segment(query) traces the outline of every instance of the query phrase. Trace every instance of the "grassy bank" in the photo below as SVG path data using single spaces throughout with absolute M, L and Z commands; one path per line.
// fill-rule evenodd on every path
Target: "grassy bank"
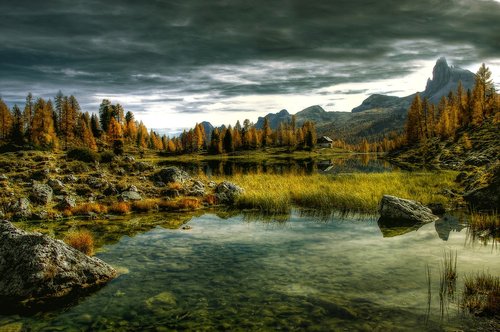
M 256 209 L 266 213 L 286 213 L 293 205 L 305 208 L 310 208 L 324 210 L 336 210 L 344 212 L 363 213 L 371 214 L 377 212 L 378 204 L 384 194 L 388 194 L 419 201 L 425 204 L 432 203 L 450 204 L 449 199 L 442 194 L 443 189 L 456 187 L 454 180 L 456 176 L 456 172 L 429 172 L 421 173 L 392 172 L 388 173 L 361 173 L 327 176 L 318 174 L 309 176 L 297 175 L 274 175 L 270 174 L 258 175 L 234 175 L 231 180 L 245 189 L 245 193 L 240 196 L 236 204 L 240 208 Z

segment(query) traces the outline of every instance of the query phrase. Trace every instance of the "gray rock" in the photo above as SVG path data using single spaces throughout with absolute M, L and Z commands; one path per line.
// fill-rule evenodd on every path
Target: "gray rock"
M 64 210 L 66 209 L 70 209 L 76 207 L 76 200 L 74 197 L 70 196 L 64 196 L 58 205 L 59 208 Z
M 430 223 L 440 218 L 435 216 L 430 209 L 424 206 L 420 203 L 412 200 L 404 199 L 388 195 L 384 195 L 381 201 L 379 211 L 381 215 L 381 218 L 388 219 L 393 219 L 401 221 L 407 221 L 410 223 Z
M 47 183 L 53 190 L 55 193 L 59 193 L 66 188 L 65 187 L 65 186 L 60 180 L 56 179 L 50 179 Z
M 31 208 L 30 201 L 26 198 L 18 198 L 10 208 L 10 210 L 13 214 L 13 218 L 16 219 L 26 219 L 31 217 L 32 211 L 31 213 Z
M 136 186 L 135 185 L 131 185 L 128 189 L 128 191 L 138 192 L 138 190 Z
M 33 213 L 31 217 L 34 220 L 47 220 L 49 219 L 49 215 L 47 211 L 45 210 L 41 210 Z
M 153 165 L 146 162 L 137 162 L 135 163 L 134 163 L 133 167 L 135 171 L 143 172 L 145 171 L 149 171 L 154 169 L 154 167 Z
M 199 181 L 195 180 L 197 181 L 194 181 L 192 186 L 188 189 L 188 195 L 193 196 L 204 196 L 206 193 L 205 185 L 203 182 Z
M 123 161 L 130 163 L 134 162 L 135 160 L 135 158 L 133 156 L 127 155 L 123 157 Z
M 118 190 L 117 190 L 115 185 L 113 184 L 108 184 L 108 185 L 105 190 L 104 188 L 103 194 L 107 196 L 115 195 L 118 194 Z
M 33 201 L 40 204 L 45 205 L 52 201 L 53 194 L 53 190 L 52 189 L 49 185 L 41 183 L 35 182 L 33 185 L 32 190 L 31 197 Z
M 243 188 L 240 187 L 232 183 L 227 181 L 224 181 L 217 185 L 215 189 L 215 195 L 218 202 L 218 203 L 223 204 L 232 204 L 240 194 L 244 192 Z
M 155 176 L 157 180 L 168 184 L 169 183 L 176 182 L 181 183 L 185 183 L 191 180 L 191 176 L 185 172 L 174 166 L 172 166 L 164 168 L 157 172 Z
M 138 192 L 134 191 L 126 191 L 122 192 L 119 198 L 122 201 L 131 201 L 142 200 L 142 198 L 140 194 Z
M 8 180 L 8 177 L 4 174 L 0 174 L 0 181 L 4 181 Z
M 474 155 L 465 160 L 465 165 L 477 166 L 481 166 L 489 164 L 491 162 L 486 156 L 478 155 Z
M 65 181 L 68 182 L 74 183 L 78 181 L 78 179 L 75 175 L 71 174 L 70 174 L 65 177 Z
M 0 302 L 29 307 L 38 304 L 42 304 L 47 301 L 63 299 L 71 295 L 79 294 L 105 284 L 116 276 L 116 272 L 112 267 L 95 257 L 89 257 L 75 249 L 68 246 L 63 242 L 38 233 L 29 233 L 18 229 L 7 221 L 0 221 Z
M 106 180 L 95 177 L 89 177 L 86 182 L 91 188 L 96 189 L 107 187 L 108 183 Z

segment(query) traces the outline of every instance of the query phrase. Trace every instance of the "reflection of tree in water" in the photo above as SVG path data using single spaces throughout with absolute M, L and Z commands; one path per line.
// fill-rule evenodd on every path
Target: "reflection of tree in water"
M 222 176 L 230 176 L 238 174 L 276 174 L 281 175 L 294 174 L 303 175 L 314 174 L 318 172 L 327 173 L 354 172 L 382 172 L 392 170 L 391 166 L 386 162 L 371 158 L 368 154 L 364 154 L 355 158 L 335 158 L 323 160 L 315 160 L 311 158 L 302 159 L 288 158 L 280 158 L 258 161 L 249 161 L 240 159 L 234 160 L 217 160 L 195 161 L 185 162 L 181 161 L 177 161 L 160 162 L 159 165 L 174 165 L 179 167 L 193 175 Z

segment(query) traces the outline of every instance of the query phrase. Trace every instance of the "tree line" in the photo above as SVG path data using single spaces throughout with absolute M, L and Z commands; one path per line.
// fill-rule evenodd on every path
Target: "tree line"
M 30 92 L 27 96 L 23 111 L 16 104 L 10 109 L 0 97 L 0 139 L 2 143 L 46 149 L 68 149 L 76 147 L 84 147 L 96 151 L 111 148 L 116 152 L 122 151 L 124 146 L 134 146 L 140 149 L 162 150 L 167 152 L 180 154 L 204 151 L 214 154 L 229 153 L 239 150 L 246 150 L 277 146 L 284 146 L 290 149 L 312 149 L 316 144 L 316 130 L 313 122 L 306 122 L 301 126 L 297 126 L 294 115 L 290 123 L 283 123 L 275 130 L 271 130 L 267 117 L 261 130 L 247 119 L 241 125 L 239 121 L 233 126 L 215 128 L 208 136 L 202 124 L 196 124 L 194 128 L 184 131 L 180 136 L 171 138 L 147 129 L 143 122 L 135 120 L 133 112 L 125 111 L 121 104 L 113 104 L 107 99 L 102 100 L 97 113 L 83 112 L 77 100 L 73 95 L 65 96 L 62 92 L 58 92 L 53 101 L 34 97 Z

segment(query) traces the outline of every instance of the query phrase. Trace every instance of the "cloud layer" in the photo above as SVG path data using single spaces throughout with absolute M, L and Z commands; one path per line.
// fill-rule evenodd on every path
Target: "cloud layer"
M 100 98 L 107 97 L 122 103 L 148 122 L 171 128 L 176 120 L 183 125 L 207 119 L 214 121 L 258 115 L 287 106 L 278 104 L 279 100 L 294 99 L 294 104 L 322 104 L 331 110 L 349 111 L 347 99 L 355 102 L 373 91 L 374 82 L 379 82 L 378 92 L 405 93 L 416 86 L 422 89 L 426 81 L 416 82 L 410 87 L 384 87 L 384 82 L 413 75 L 424 70 L 430 75 L 430 68 L 438 56 L 445 55 L 455 65 L 468 67 L 484 61 L 500 66 L 500 4 L 494 1 L 438 0 L 409 1 L 327 0 L 304 1 L 300 0 L 254 1 L 229 0 L 139 1 L 108 0 L 52 1 L 45 2 L 18 0 L 11 3 L 4 1 L 0 5 L 0 95 L 10 103 L 21 103 L 28 91 L 46 97 L 53 96 L 60 89 L 67 94 L 74 93 L 86 110 L 95 111 Z M 373 83 L 364 88 L 364 82 Z

